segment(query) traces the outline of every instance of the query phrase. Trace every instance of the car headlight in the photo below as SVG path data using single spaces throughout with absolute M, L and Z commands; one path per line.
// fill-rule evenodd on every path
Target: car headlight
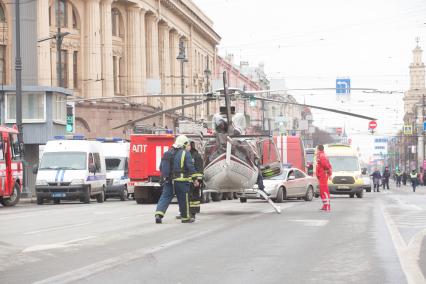
M 73 180 L 72 180 L 70 185 L 82 185 L 84 184 L 84 180 L 82 179 L 75 179 Z
M 36 185 L 39 186 L 47 186 L 48 184 L 46 180 L 36 180 Z

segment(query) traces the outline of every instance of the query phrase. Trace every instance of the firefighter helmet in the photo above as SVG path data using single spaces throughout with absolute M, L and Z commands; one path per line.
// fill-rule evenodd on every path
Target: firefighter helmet
M 184 135 L 179 135 L 176 139 L 174 145 L 173 143 L 173 147 L 178 148 L 179 148 L 186 146 L 188 143 L 189 145 L 189 139 Z

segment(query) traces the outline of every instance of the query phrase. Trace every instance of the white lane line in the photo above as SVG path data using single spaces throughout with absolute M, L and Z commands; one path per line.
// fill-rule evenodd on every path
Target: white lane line
M 420 252 L 420 244 L 418 244 L 422 239 L 419 235 L 414 246 L 407 245 L 401 235 L 396 225 L 392 219 L 390 215 L 386 210 L 382 202 L 380 204 L 381 210 L 383 215 L 389 232 L 393 241 L 398 257 L 400 261 L 401 267 L 407 279 L 408 284 L 413 284 L 426 283 L 425 278 L 419 266 L 418 260 Z M 418 247 L 418 251 L 414 250 Z
M 328 224 L 329 220 L 323 220 L 307 219 L 304 219 L 300 220 L 289 220 L 293 222 L 298 222 L 303 223 L 304 226 L 308 226 L 317 227 L 324 226 Z
M 49 232 L 53 231 L 64 230 L 72 228 L 84 226 L 92 224 L 91 222 L 86 222 L 88 223 L 83 223 L 71 225 L 62 226 L 45 229 L 42 230 L 32 231 L 24 233 L 24 235 L 30 235 L 42 233 Z
M 140 249 L 133 252 L 127 253 L 88 265 L 75 270 L 69 271 L 46 279 L 39 281 L 33 283 L 35 284 L 46 284 L 48 283 L 61 284 L 79 281 L 106 270 L 116 268 L 121 265 L 124 265 L 142 258 L 149 254 L 155 253 L 162 250 L 169 248 L 196 238 L 202 237 L 210 234 L 219 229 L 227 226 L 218 226 L 220 227 L 213 230 L 209 230 L 198 234 L 193 234 L 181 239 L 176 240 L 166 243 L 157 246 L 149 249 Z
M 28 247 L 22 251 L 24 253 L 35 252 L 48 250 L 64 248 L 81 245 L 77 243 L 84 241 L 96 238 L 95 236 L 90 236 L 82 238 L 67 241 L 65 242 L 54 243 L 50 244 L 38 245 Z

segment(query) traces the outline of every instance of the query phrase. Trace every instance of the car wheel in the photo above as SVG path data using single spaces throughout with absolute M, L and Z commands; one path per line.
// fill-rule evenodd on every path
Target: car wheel
M 242 203 L 246 203 L 247 202 L 247 198 L 243 197 L 240 197 L 240 202 Z
M 104 188 L 102 188 L 101 193 L 96 196 L 97 202 L 99 203 L 103 203 L 105 199 L 105 192 Z
M 54 204 L 60 204 L 60 199 L 58 198 L 56 198 L 52 201 L 54 201 Z
M 44 203 L 44 199 L 40 197 L 37 197 L 37 205 L 42 205 Z
M 363 198 L 363 190 L 361 190 L 361 191 L 356 193 L 357 198 Z
M 286 200 L 286 190 L 282 187 L 281 186 L 278 190 L 276 199 L 275 200 L 276 203 L 282 203 L 285 198 Z
M 305 201 L 312 201 L 314 197 L 314 192 L 312 187 L 310 185 L 309 187 L 304 198 Z
M 121 193 L 120 200 L 123 201 L 127 200 L 128 196 L 128 193 L 127 188 L 124 188 L 122 192 Z
M 355 194 L 352 193 L 350 194 L 349 195 L 350 198 L 354 198 Z
M 144 203 L 144 199 L 142 198 L 137 198 L 135 199 L 137 204 L 143 204 Z
M 8 207 L 11 206 L 15 206 L 19 201 L 21 196 L 21 192 L 20 185 L 16 182 L 15 182 L 13 187 L 13 191 L 11 196 L 10 197 L 1 199 L 1 204 Z
M 90 195 L 91 191 L 90 188 L 87 188 L 85 194 L 84 192 L 84 197 L 81 198 L 80 201 L 86 204 L 89 204 L 91 200 L 91 196 Z
M 217 202 L 221 201 L 222 199 L 222 192 L 218 193 L 211 193 L 211 197 L 212 201 Z

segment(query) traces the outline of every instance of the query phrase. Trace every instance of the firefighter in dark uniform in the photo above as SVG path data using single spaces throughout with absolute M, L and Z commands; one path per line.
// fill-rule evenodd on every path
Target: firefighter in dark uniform
M 164 180 L 162 193 L 158 202 L 155 214 L 155 222 L 158 224 L 162 223 L 162 220 L 175 193 L 178 200 L 180 214 L 182 223 L 191 223 L 195 220 L 190 216 L 189 199 L 189 194 L 190 184 L 192 181 L 196 185 L 198 185 L 198 177 L 202 176 L 201 174 L 197 174 L 194 165 L 191 155 L 187 150 L 189 147 L 189 141 L 187 137 L 183 135 L 177 136 L 177 138 L 171 149 L 164 154 L 160 164 L 160 169 L 161 175 Z
M 195 219 L 196 213 L 200 213 L 201 195 L 201 189 L 203 180 L 201 175 L 197 177 L 198 182 L 197 187 L 194 183 L 190 185 L 190 211 L 191 217 Z M 192 158 L 193 159 L 196 171 L 199 174 L 203 174 L 204 165 L 203 160 L 201 156 L 197 150 L 194 141 L 190 141 L 190 151 Z

